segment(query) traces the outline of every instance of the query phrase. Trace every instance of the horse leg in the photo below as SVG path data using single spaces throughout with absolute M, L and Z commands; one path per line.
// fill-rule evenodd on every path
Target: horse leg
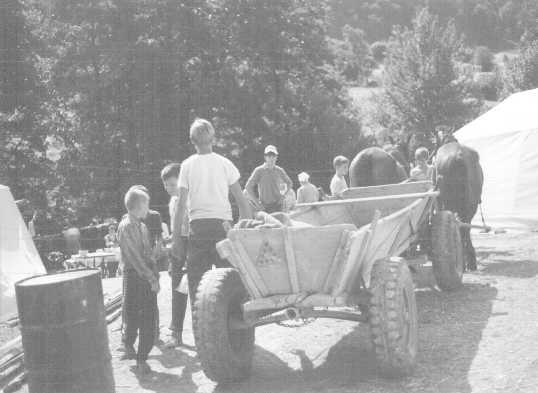
M 463 249 L 465 256 L 466 264 L 466 268 L 471 271 L 477 270 L 476 255 L 474 247 L 472 243 L 470 232 L 470 228 L 461 228 L 462 242 Z

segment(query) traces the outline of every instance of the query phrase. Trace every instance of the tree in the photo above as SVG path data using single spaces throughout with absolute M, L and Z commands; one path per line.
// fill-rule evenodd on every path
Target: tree
M 333 38 L 329 40 L 329 44 L 334 56 L 335 66 L 347 81 L 357 84 L 361 84 L 368 76 L 374 64 L 374 60 L 371 54 L 369 46 L 364 37 L 364 31 L 346 25 L 343 29 L 343 40 L 339 40 Z
M 40 45 L 31 32 L 38 11 L 18 0 L 5 0 L 1 6 L 0 21 L 0 29 L 2 36 L 0 43 L 0 170 L 0 183 L 9 185 L 16 199 L 25 198 L 43 207 L 46 205 L 45 184 L 49 177 L 48 164 L 45 154 L 45 133 L 38 123 L 40 108 L 45 95 L 37 67 L 39 59 L 38 52 Z
M 506 96 L 515 92 L 538 88 L 538 38 L 524 43 L 520 55 L 509 63 L 504 72 L 504 95 Z
M 273 143 L 278 145 L 282 162 L 292 171 L 304 169 L 304 163 L 309 161 L 309 166 L 315 168 L 326 166 L 334 154 L 341 151 L 346 146 L 353 146 L 361 130 L 355 115 L 348 108 L 348 102 L 341 84 L 328 65 L 334 60 L 327 44 L 327 10 L 323 2 L 277 0 L 268 2 L 264 0 L 229 0 L 221 2 L 214 12 L 211 35 L 216 41 L 213 53 L 215 68 L 209 79 L 217 86 L 216 93 L 211 95 L 212 101 L 210 116 L 216 117 L 225 135 L 224 141 L 238 158 L 239 167 L 245 172 L 250 171 L 259 161 L 264 144 Z
M 475 48 L 473 59 L 473 63 L 480 67 L 481 72 L 492 72 L 495 66 L 494 61 L 494 57 L 488 47 L 483 46 L 479 46 Z
M 424 8 L 417 15 L 413 22 L 412 28 L 397 28 L 390 38 L 385 63 L 384 91 L 377 107 L 379 122 L 386 128 L 419 138 L 417 143 L 429 144 L 436 135 L 436 128 L 442 125 L 454 128 L 462 125 L 476 113 L 476 106 L 468 103 L 465 80 L 458 77 L 455 67 L 455 62 L 462 48 L 462 40 L 457 34 L 454 24 L 450 22 L 445 26 L 440 23 L 438 17 L 431 14 Z
M 152 205 L 164 205 L 166 197 L 158 176 L 160 168 L 167 162 L 180 161 L 193 151 L 187 136 L 190 123 L 197 116 L 211 119 L 218 128 L 217 149 L 232 158 L 245 174 L 259 162 L 264 143 L 273 143 L 279 146 L 282 161 L 290 170 L 301 169 L 307 160 L 313 168 L 325 167 L 334 155 L 353 148 L 361 130 L 356 114 L 349 109 L 347 98 L 339 77 L 329 65 L 334 61 L 326 39 L 328 12 L 324 2 L 312 2 L 305 0 L 223 0 L 211 2 L 200 0 L 111 0 L 106 2 L 95 0 L 51 0 L 51 10 L 39 31 L 51 49 L 49 56 L 52 77 L 48 86 L 55 96 L 48 101 L 44 123 L 49 133 L 61 140 L 65 148 L 55 168 L 61 182 L 53 189 L 67 215 L 74 211 L 83 224 L 90 219 L 90 213 L 119 216 L 123 211 L 121 196 L 128 186 L 138 183 L 146 184 L 152 194 Z
M 370 48 L 372 55 L 374 59 L 377 63 L 382 63 L 384 60 L 386 55 L 387 45 L 385 42 L 381 41 L 377 41 L 372 44 Z

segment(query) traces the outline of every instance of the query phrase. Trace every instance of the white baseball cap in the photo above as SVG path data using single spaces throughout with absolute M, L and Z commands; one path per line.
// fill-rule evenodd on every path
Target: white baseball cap
M 298 180 L 301 182 L 307 182 L 309 180 L 310 176 L 305 172 L 300 172 L 302 173 L 298 174 Z
M 277 148 L 273 145 L 268 145 L 265 147 L 264 154 L 264 155 L 271 154 L 279 155 L 278 154 Z

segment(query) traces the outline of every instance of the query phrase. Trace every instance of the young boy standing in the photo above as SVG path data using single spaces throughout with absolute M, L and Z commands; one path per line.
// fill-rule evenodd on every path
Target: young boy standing
M 130 189 L 125 196 L 125 204 L 128 214 L 124 216 L 118 227 L 118 237 L 124 269 L 123 282 L 124 287 L 125 333 L 125 352 L 124 359 L 136 359 L 138 371 L 144 374 L 152 372 L 146 361 L 154 343 L 155 325 L 155 319 L 157 304 L 156 294 L 159 290 L 159 282 L 154 270 L 155 262 L 153 258 L 148 229 L 142 221 L 148 214 L 149 206 L 149 195 L 140 189 Z M 138 351 L 134 351 L 134 344 L 138 334 L 139 338 Z
M 303 203 L 307 203 L 318 202 L 320 197 L 318 189 L 310 182 L 310 176 L 305 172 L 303 172 L 298 175 L 298 179 L 301 185 L 297 192 L 297 204 Z
M 154 267 L 154 272 L 158 280 L 160 278 L 159 271 L 159 261 L 156 256 L 156 254 L 160 254 L 163 244 L 162 233 L 162 220 L 161 215 L 157 210 L 148 209 L 148 212 L 142 222 L 145 224 L 149 234 L 150 244 L 153 254 L 155 262 Z M 154 343 L 157 346 L 163 343 L 160 339 L 160 319 L 159 315 L 158 302 L 156 304 L 155 320 Z M 130 189 L 138 189 L 144 192 L 149 196 L 149 190 L 144 185 L 135 185 L 130 187 Z
M 349 161 L 346 157 L 342 156 L 336 156 L 333 161 L 333 165 L 335 172 L 330 184 L 330 190 L 332 196 L 341 196 L 342 192 L 348 188 L 348 186 L 345 177 L 348 173 L 349 167 Z
M 411 170 L 410 175 L 410 180 L 415 181 L 421 181 L 432 180 L 432 175 L 433 167 L 427 164 L 427 162 L 429 155 L 427 148 L 423 147 L 419 147 L 415 152 L 415 156 L 416 166 Z
M 181 248 L 182 252 L 178 257 L 172 255 L 168 271 L 170 275 L 172 284 L 172 319 L 170 324 L 171 338 L 166 344 L 166 348 L 173 348 L 181 345 L 184 319 L 187 305 L 187 295 L 176 290 L 183 278 L 189 232 L 188 217 L 185 215 L 180 235 Z M 164 187 L 170 196 L 169 208 L 170 220 L 170 227 L 173 231 L 174 225 L 174 218 L 177 206 L 179 193 L 178 180 L 181 167 L 180 163 L 171 163 L 164 167 L 161 173 L 161 178 Z
M 283 196 L 280 189 L 280 184 L 285 184 L 289 190 L 293 188 L 293 182 L 282 168 L 276 165 L 278 154 L 276 147 L 272 145 L 268 145 L 264 151 L 264 157 L 265 163 L 254 170 L 247 182 L 245 187 L 249 198 L 259 204 L 261 209 L 267 213 L 271 213 L 283 210 Z M 255 196 L 257 191 L 258 197 Z
M 182 163 L 179 178 L 179 199 L 174 219 L 172 255 L 179 258 L 182 254 L 185 246 L 181 238 L 181 229 L 185 220 L 185 213 L 189 202 L 188 216 L 190 220 L 190 231 L 187 252 L 187 268 L 191 306 L 195 303 L 196 291 L 202 275 L 214 265 L 221 267 L 229 266 L 227 262 L 220 259 L 216 250 L 216 243 L 226 237 L 225 223 L 232 221 L 232 210 L 229 198 L 230 192 L 239 206 L 240 218 L 251 218 L 249 204 L 242 192 L 239 182 L 240 175 L 238 170 L 230 160 L 212 151 L 212 147 L 214 142 L 215 130 L 209 121 L 197 118 L 190 127 L 190 138 L 196 149 L 197 153 L 191 156 Z

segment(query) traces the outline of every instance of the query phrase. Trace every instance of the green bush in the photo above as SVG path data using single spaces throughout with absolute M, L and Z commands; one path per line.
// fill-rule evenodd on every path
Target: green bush
M 538 39 L 524 43 L 519 56 L 513 60 L 508 62 L 504 74 L 503 82 L 504 84 L 504 94 L 505 96 L 515 92 L 520 91 L 538 88 Z
M 473 84 L 475 89 L 482 98 L 489 101 L 497 101 L 499 97 L 499 93 L 502 87 L 501 79 L 498 73 L 492 72 L 483 72 L 475 74 Z
M 386 42 L 382 41 L 376 41 L 378 42 L 374 42 L 370 47 L 370 50 L 374 59 L 377 63 L 381 63 L 384 61 L 386 54 L 387 49 L 387 45 Z
M 473 63 L 480 67 L 481 72 L 491 72 L 495 68 L 494 57 L 491 51 L 486 46 L 480 46 L 475 49 L 473 59 Z

